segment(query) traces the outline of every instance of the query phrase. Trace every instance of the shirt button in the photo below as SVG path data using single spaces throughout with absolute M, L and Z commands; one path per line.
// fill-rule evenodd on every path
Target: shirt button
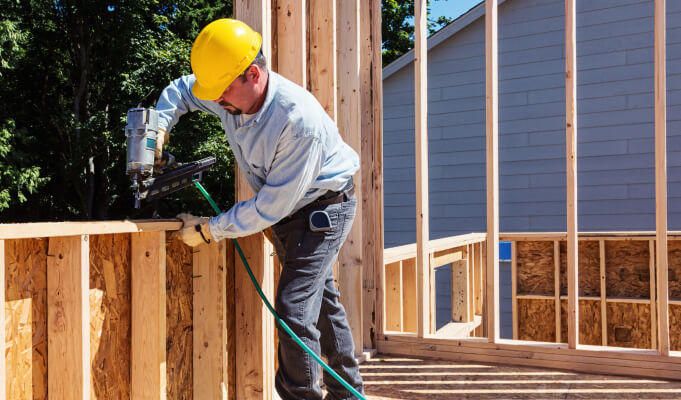
M 248 174 L 246 175 L 250 175 L 251 174 L 250 171 L 245 172 Z

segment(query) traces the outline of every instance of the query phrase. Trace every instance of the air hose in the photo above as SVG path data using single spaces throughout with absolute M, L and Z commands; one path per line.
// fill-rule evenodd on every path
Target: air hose
M 330 367 L 295 334 L 285 322 L 279 316 L 266 297 L 258 283 L 236 239 L 232 239 L 243 264 L 252 282 L 254 287 L 265 305 L 278 323 L 298 345 L 316 361 L 337 381 L 341 384 L 356 397 L 362 400 L 367 399 L 361 394 L 339 375 Z M 194 184 L 208 201 L 217 214 L 221 213 L 220 209 L 209 194 L 201 184 L 201 183 L 195 180 Z

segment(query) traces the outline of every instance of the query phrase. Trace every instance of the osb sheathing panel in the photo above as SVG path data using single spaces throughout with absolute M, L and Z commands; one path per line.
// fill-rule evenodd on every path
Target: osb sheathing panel
M 525 340 L 554 342 L 556 333 L 555 324 L 555 301 L 550 299 L 549 300 L 535 299 L 517 299 L 518 323 L 518 340 Z
M 643 348 L 651 348 L 651 325 L 650 306 L 647 304 L 631 303 L 607 303 L 607 320 L 608 342 L 608 346 Z
M 167 333 L 167 393 L 168 399 L 192 399 L 193 383 L 192 369 L 193 365 L 192 304 L 193 295 L 192 290 L 193 257 L 191 249 L 180 241 L 167 235 L 166 250 L 166 273 L 167 291 L 166 295 Z
M 580 296 L 600 296 L 600 256 L 599 241 L 584 240 L 579 242 L 578 255 L 578 266 L 579 292 Z M 560 241 L 560 272 L 561 294 L 567 295 L 567 243 L 564 241 Z
M 6 291 L 5 295 L 6 341 L 5 355 L 6 359 L 6 399 L 20 400 L 47 399 L 47 353 L 46 330 L 47 316 L 46 263 L 48 239 L 5 240 L 5 279 Z
M 590 300 L 579 300 L 579 343 L 590 345 L 602 345 L 602 332 L 601 319 L 600 300 L 596 301 Z M 561 342 L 567 343 L 568 333 L 568 321 L 567 300 L 561 300 Z
M 671 304 L 669 306 L 669 323 L 670 345 L 672 350 L 677 351 L 681 351 L 681 305 Z
M 130 397 L 130 376 L 131 288 L 130 275 L 131 271 L 130 234 L 90 235 L 90 322 L 92 393 L 92 399 L 121 399 Z
M 681 240 L 668 240 L 668 258 L 669 278 L 668 282 L 669 294 L 671 298 L 681 299 Z
M 552 241 L 519 241 L 516 245 L 517 290 L 517 294 L 535 294 L 554 295 L 555 288 L 554 281 L 554 245 Z
M 650 298 L 650 262 L 649 241 L 645 240 L 634 240 L 630 241 L 605 241 L 606 267 L 606 295 L 609 297 L 627 297 Z

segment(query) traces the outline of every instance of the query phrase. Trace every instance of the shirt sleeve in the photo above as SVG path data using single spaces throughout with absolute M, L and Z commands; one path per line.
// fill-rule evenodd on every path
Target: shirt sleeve
M 257 194 L 251 199 L 235 204 L 230 210 L 210 219 L 210 226 L 211 234 L 218 239 L 247 236 L 260 231 L 274 224 L 290 214 L 296 205 L 304 196 L 320 172 L 323 160 L 323 151 L 322 144 L 319 139 L 313 136 L 302 136 L 295 138 L 285 139 L 281 141 L 276 153 L 275 160 L 263 186 Z
M 163 91 L 157 102 L 156 109 L 159 113 L 159 128 L 169 132 L 178 121 L 181 116 L 189 112 L 202 111 L 217 115 L 221 107 L 217 104 L 211 101 L 200 100 L 193 95 L 191 89 L 195 81 L 195 75 L 186 75 L 171 82 Z

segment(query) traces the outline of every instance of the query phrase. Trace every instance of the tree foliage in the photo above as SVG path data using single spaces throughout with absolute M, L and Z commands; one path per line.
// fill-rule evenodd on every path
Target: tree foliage
M 414 27 L 413 23 L 414 9 L 414 1 L 390 0 L 382 0 L 382 31 L 383 53 L 383 65 L 386 66 L 399 57 L 413 48 L 414 44 Z M 429 34 L 433 34 L 453 20 L 445 16 L 441 16 L 435 19 L 428 17 L 428 28 Z M 430 15 L 430 10 L 428 7 L 428 15 Z
M 0 128 L 0 221 L 87 219 L 108 219 L 145 216 L 143 211 L 134 210 L 129 178 L 125 174 L 125 141 L 124 130 L 126 110 L 138 105 L 149 106 L 154 104 L 160 92 L 171 80 L 189 72 L 189 57 L 192 41 L 201 28 L 213 19 L 231 16 L 231 1 L 211 0 L 108 0 L 55 0 L 47 2 L 38 0 L 0 1 Z M 172 132 L 168 148 L 182 162 L 213 155 L 220 160 L 205 178 L 208 190 L 224 209 L 233 202 L 233 160 L 217 118 L 199 113 L 184 117 Z M 182 209 L 205 214 L 212 212 L 196 190 L 188 189 L 160 202 L 161 215 L 169 216 Z

